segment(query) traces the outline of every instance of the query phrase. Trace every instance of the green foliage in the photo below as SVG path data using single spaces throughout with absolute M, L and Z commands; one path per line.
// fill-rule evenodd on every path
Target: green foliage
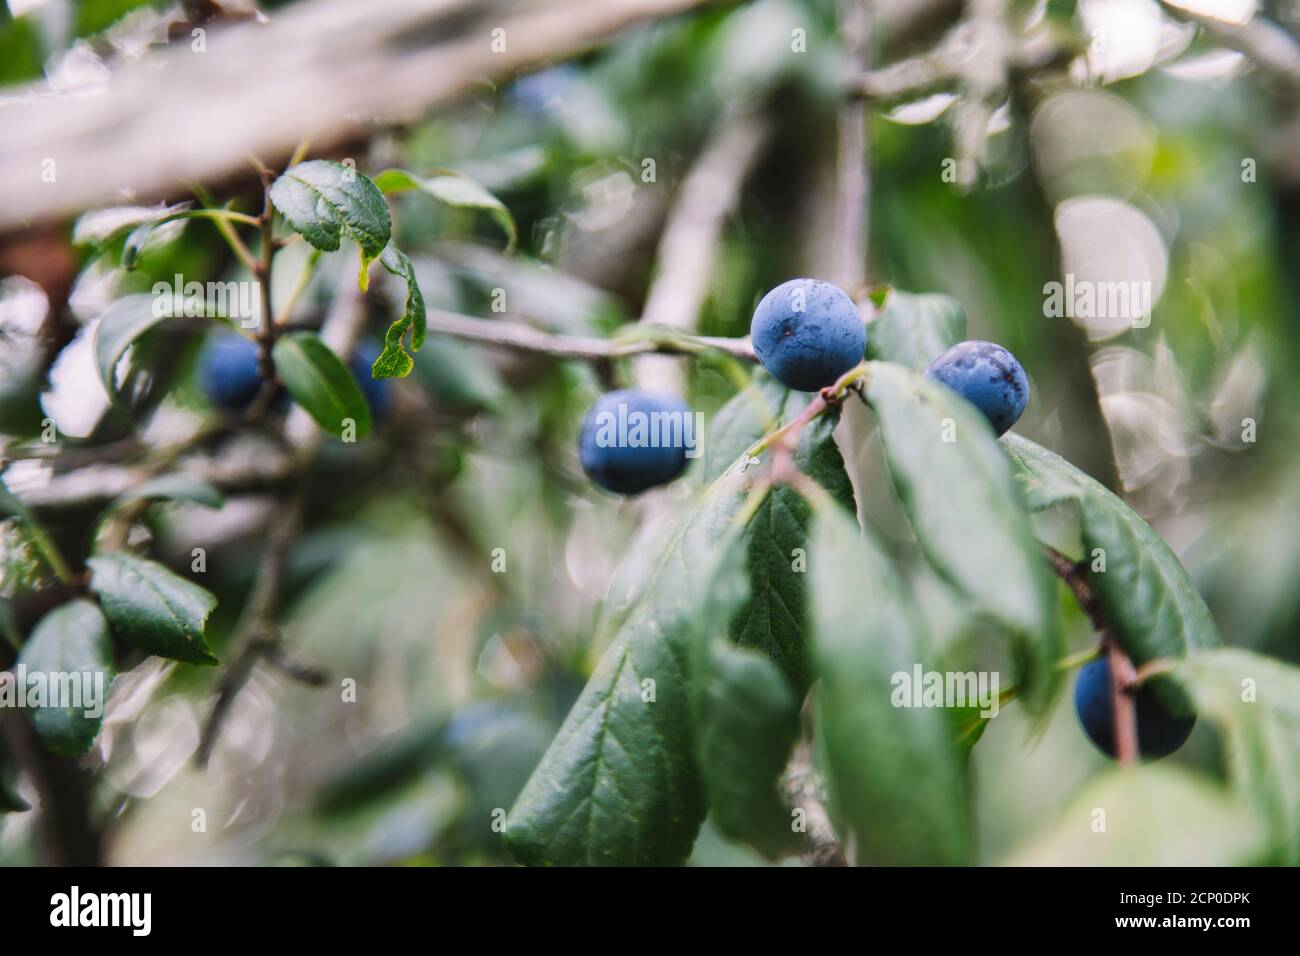
M 732 640 L 740 646 L 754 648 L 774 661 L 797 690 L 806 690 L 811 678 L 807 658 L 808 607 L 806 586 L 797 559 L 800 549 L 806 551 L 811 508 L 801 495 L 791 487 L 777 486 L 766 496 L 745 527 L 744 544 L 751 591 L 748 599 L 729 626 Z M 756 441 L 803 412 L 812 396 L 790 391 L 762 372 L 753 385 L 737 394 L 717 413 L 706 443 L 703 473 L 710 480 L 723 457 L 730 455 L 733 461 L 747 459 Z M 794 455 L 795 463 L 846 508 L 853 509 L 853 494 L 840 453 L 832 437 L 837 415 L 819 417 L 802 431 Z
M 106 310 L 95 329 L 94 340 L 95 363 L 103 386 L 115 403 L 118 397 L 117 382 L 117 368 L 126 350 L 148 331 L 171 317 L 169 310 L 157 308 L 157 301 L 153 295 L 137 294 L 118 299 Z
M 32 723 L 46 747 L 58 754 L 79 755 L 88 751 L 100 729 L 106 697 L 115 672 L 107 622 L 98 607 L 92 601 L 77 599 L 59 606 L 44 616 L 23 646 L 17 663 L 25 668 L 29 679 L 38 673 L 47 684 L 47 698 L 41 707 L 28 707 Z M 74 680 L 81 686 L 80 701 L 71 692 Z M 52 706 L 56 694 L 68 706 Z M 88 694 L 99 694 L 92 709 Z
M 897 363 L 922 373 L 934 360 L 966 336 L 966 317 L 961 305 L 950 296 L 939 294 L 916 294 L 890 289 L 884 293 L 879 312 L 868 326 L 867 349 L 868 358 Z
M 876 414 L 881 440 L 895 488 L 924 553 L 936 571 L 985 614 L 1009 630 L 1021 688 L 1021 700 L 1038 714 L 1046 711 L 1062 680 L 1055 664 L 1061 653 L 1054 584 L 1032 532 L 1008 464 L 983 416 L 955 394 L 902 366 L 878 362 L 870 364 L 866 400 Z
M 687 517 L 646 590 L 618 633 L 508 816 L 506 839 L 517 860 L 530 865 L 670 865 L 684 862 L 707 809 L 695 757 L 686 669 L 695 617 L 719 558 L 718 542 L 734 534 L 732 524 L 751 492 L 741 464 L 717 481 Z
M 270 193 L 271 200 L 290 226 L 313 246 L 323 251 L 338 251 L 343 236 L 353 239 L 361 249 L 362 259 L 359 282 L 362 289 L 366 289 L 369 263 L 382 253 L 391 236 L 391 218 L 383 195 L 373 181 L 350 166 L 328 160 L 310 160 L 289 168 L 273 184 Z
M 816 692 L 817 727 L 834 811 L 854 840 L 860 862 L 882 865 L 915 864 L 951 865 L 969 862 L 974 852 L 967 804 L 964 759 L 955 742 L 950 721 L 942 709 L 894 706 L 891 675 L 908 672 L 926 656 L 920 621 L 901 579 L 884 553 L 837 507 L 823 506 L 817 514 L 811 547 L 810 572 L 814 612 L 814 656 L 821 679 Z
M 1221 726 L 1225 732 L 1233 783 L 1244 804 L 1255 807 L 1269 826 L 1274 858 L 1268 862 L 1290 866 L 1300 865 L 1300 669 L 1247 651 L 1236 649 L 1193 650 L 1173 668 L 1173 677 L 1190 693 L 1197 713 Z
M 411 336 L 410 353 L 418 351 L 424 343 L 427 332 L 427 317 L 425 303 L 410 259 L 389 242 L 380 257 L 381 265 L 389 272 L 405 280 L 407 287 L 407 293 L 401 317 L 392 323 L 386 333 L 383 351 L 373 364 L 372 373 L 375 378 L 403 377 L 409 374 L 413 366 L 413 360 L 404 347 L 404 341 L 408 331 Z
M 507 236 L 506 253 L 512 252 L 517 242 L 517 229 L 514 218 L 503 202 L 475 180 L 452 170 L 446 170 L 426 179 L 403 169 L 388 169 L 378 174 L 373 181 L 384 194 L 396 194 L 411 190 L 418 190 L 450 206 L 487 211 Z
M 1221 641 L 1208 608 L 1170 547 L 1135 512 L 1109 490 L 1055 454 L 1018 435 L 1008 434 L 1001 441 L 1015 467 L 1030 508 L 1037 511 L 1065 502 L 1074 502 L 1079 510 L 1084 557 L 1089 568 L 1088 579 L 1095 590 L 1120 645 L 1138 666 L 1158 657 L 1182 657 L 1191 650 L 1217 646 Z M 1105 562 L 1105 571 L 1092 571 L 1099 551 Z
M 327 432 L 337 437 L 347 437 L 349 422 L 355 429 L 355 439 L 369 436 L 372 422 L 369 407 L 352 372 L 316 334 L 308 332 L 297 332 L 281 336 L 276 340 L 272 353 L 278 375 L 294 400 Z
M 36 20 L 31 16 L 11 17 L 6 4 L 0 14 L 0 84 L 7 85 L 41 77 L 44 57 L 44 46 Z
M 209 651 L 205 638 L 206 623 L 217 599 L 207 590 L 180 577 L 159 563 L 118 552 L 96 554 L 86 562 L 92 574 L 90 588 L 97 596 L 114 634 L 127 643 L 148 653 L 188 663 L 214 664 L 218 661 Z
M 697 730 L 697 754 L 709 806 L 717 829 L 734 840 L 750 843 L 768 858 L 777 859 L 796 848 L 798 839 L 792 827 L 791 810 L 778 792 L 779 780 L 799 735 L 800 698 L 778 668 L 762 654 L 736 647 L 725 638 L 728 622 L 751 592 L 741 547 L 734 541 L 726 545 L 697 615 L 691 658 L 693 714 Z

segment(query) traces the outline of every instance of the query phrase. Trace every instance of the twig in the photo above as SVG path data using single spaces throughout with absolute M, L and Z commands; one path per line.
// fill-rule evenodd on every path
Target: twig
M 748 362 L 757 361 L 752 345 L 747 338 L 695 336 L 673 331 L 650 328 L 638 330 L 638 337 L 602 338 L 553 334 L 520 323 L 481 319 L 433 309 L 428 312 L 428 330 L 488 345 L 562 358 L 598 361 L 654 353 L 670 355 L 698 354 L 711 348 Z
M 711 139 L 682 182 L 661 237 L 656 254 L 657 270 L 639 320 L 641 324 L 688 331 L 695 327 L 701 307 L 706 302 L 718 238 L 739 197 L 740 189 L 768 140 L 772 124 L 766 118 L 747 111 L 728 119 Z M 633 372 L 640 386 L 679 395 L 685 388 L 680 366 L 656 355 L 636 359 Z
M 1136 762 L 1138 755 L 1135 690 L 1137 679 L 1132 661 L 1116 642 L 1097 595 L 1086 576 L 1086 562 L 1074 562 L 1055 548 L 1044 544 L 1043 551 L 1048 563 L 1070 588 L 1080 606 L 1088 616 L 1101 642 L 1100 652 L 1109 656 L 1111 679 L 1111 702 L 1117 759 L 1124 765 Z
M 274 621 L 279 605 L 289 549 L 300 529 L 305 511 L 306 487 L 305 482 L 298 489 L 268 535 L 253 590 L 235 628 L 232 644 L 236 649 L 235 655 L 218 686 L 217 695 L 203 730 L 196 756 L 196 765 L 206 767 L 225 719 L 237 696 L 247 682 L 256 666 L 279 642 L 279 633 Z
M 261 389 L 249 408 L 245 417 L 250 422 L 259 420 L 266 412 L 274 398 L 277 386 L 277 379 L 273 356 L 273 352 L 277 331 L 272 305 L 271 292 L 272 288 L 271 275 L 275 249 L 273 232 L 274 222 L 274 209 L 271 199 L 271 173 L 260 163 L 256 163 L 263 187 L 263 210 L 259 218 L 261 241 L 260 256 L 254 274 L 254 280 L 258 285 L 261 316 L 257 334 L 259 368 L 262 379 Z
M 226 716 L 259 661 L 268 660 L 282 670 L 291 665 L 281 649 L 281 634 L 276 623 L 289 550 L 305 519 L 310 467 L 326 436 L 300 409 L 295 409 L 285 430 L 295 451 L 288 457 L 299 483 L 285 510 L 268 534 L 253 591 L 243 609 L 232 640 L 235 656 L 218 686 L 217 695 L 202 733 L 195 761 L 201 767 L 207 764 Z M 347 269 L 340 276 L 340 290 L 321 329 L 321 336 L 341 357 L 351 355 L 366 314 Z M 298 679 L 314 678 L 319 672 L 305 670 L 295 664 Z
M 848 83 L 848 93 L 881 104 L 902 101 L 956 86 L 983 55 L 975 31 L 968 21 L 956 26 L 934 47 L 922 53 L 852 77 Z M 1078 51 L 1055 40 L 1045 33 L 1036 33 L 1011 43 L 1005 58 L 1005 66 L 1011 73 L 1024 74 L 1062 65 Z
M 1161 0 L 1161 5 L 1165 11 L 1178 20 L 1195 24 L 1217 43 L 1226 48 L 1241 53 L 1262 71 L 1292 87 L 1300 87 L 1300 44 L 1280 26 L 1258 16 L 1243 24 L 1229 23 L 1187 10 L 1169 0 Z
M 1086 561 L 1075 562 L 1058 550 L 1049 545 L 1042 544 L 1043 552 L 1053 571 L 1069 586 L 1082 610 L 1086 613 L 1098 633 L 1109 633 L 1109 624 L 1101 607 L 1099 599 L 1087 578 Z
M 867 115 L 866 104 L 858 99 L 846 98 L 839 108 L 837 120 L 837 166 L 836 171 L 835 252 L 837 259 L 834 270 L 835 279 L 856 301 L 865 285 L 870 192 L 869 145 L 866 133 Z M 841 0 L 841 28 L 851 67 L 856 73 L 868 66 L 870 53 L 871 14 L 863 0 Z
M 1111 686 L 1111 701 L 1115 734 L 1116 756 L 1121 764 L 1135 764 L 1138 758 L 1138 743 L 1136 709 L 1134 690 L 1135 674 L 1132 662 L 1113 639 L 1108 638 L 1108 651 L 1110 662 Z
M 847 867 L 847 859 L 834 833 L 825 805 L 825 784 L 813 767 L 808 744 L 800 742 L 785 773 L 784 788 L 790 806 L 803 811 L 807 829 L 808 847 L 803 857 L 809 865 L 828 867 Z
M 639 22 L 675 15 L 703 4 L 704 0 L 536 0 L 525 3 L 476 3 L 464 0 L 310 0 L 277 11 L 270 23 L 243 23 L 210 31 L 207 55 L 194 56 L 186 43 L 150 52 L 142 62 L 122 65 L 94 97 L 55 96 L 43 85 L 14 90 L 0 127 L 0 230 L 38 219 L 58 218 L 116 200 L 127 189 L 145 202 L 172 192 L 185 180 L 217 181 L 238 171 L 249 152 L 275 160 L 288 156 L 302 139 L 310 138 L 321 153 L 394 123 L 409 122 L 485 82 L 576 55 Z M 42 188 L 39 177 L 44 158 L 58 161 L 58 187 Z M 167 90 L 167 108 L 159 108 L 158 89 Z

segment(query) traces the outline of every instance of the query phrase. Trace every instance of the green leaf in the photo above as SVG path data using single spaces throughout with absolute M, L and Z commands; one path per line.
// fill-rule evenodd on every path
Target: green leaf
M 802 538 L 807 511 L 796 512 L 783 487 L 755 502 L 748 501 L 755 465 L 748 451 L 710 487 L 683 524 L 514 807 L 507 823 L 507 841 L 520 863 L 562 865 L 589 864 L 664 865 L 684 863 L 705 812 L 706 798 L 697 761 L 687 679 L 693 635 L 722 554 L 734 531 L 733 520 L 746 507 L 747 526 L 740 538 L 752 583 L 751 596 L 734 620 L 731 633 L 773 657 L 797 688 L 807 681 L 806 652 L 802 646 L 804 599 L 791 612 L 777 590 L 802 591 L 802 583 L 784 543 Z M 851 494 L 832 436 L 833 415 L 824 415 L 804 429 L 794 459 L 838 499 Z M 779 629 L 764 630 L 758 625 L 781 614 L 789 618 Z M 643 701 L 642 693 L 653 686 L 655 701 Z
M 748 493 L 748 482 L 739 466 L 710 488 L 701 506 L 688 516 L 643 595 L 624 622 L 509 814 L 505 837 L 516 859 L 526 865 L 675 865 L 685 862 L 706 810 L 705 796 L 696 763 L 687 671 L 695 619 L 720 556 L 719 541 L 725 541 Z
M 184 500 L 204 505 L 211 508 L 220 508 L 224 502 L 224 497 L 219 489 L 207 481 L 181 473 L 172 473 L 158 476 L 144 481 L 118 498 L 118 504 L 133 501 L 157 499 L 170 500 Z
M 336 437 L 343 437 L 349 421 L 354 425 L 356 438 L 365 438 L 371 430 L 371 419 L 369 407 L 352 372 L 316 334 L 308 332 L 296 332 L 278 338 L 272 351 L 277 374 L 294 400 L 325 430 Z
M 373 181 L 352 167 L 326 160 L 310 160 L 291 167 L 275 181 L 270 191 L 271 201 L 293 230 L 300 234 L 313 246 L 324 251 L 337 251 L 345 234 L 356 242 L 363 252 L 359 282 L 363 291 L 367 286 L 370 261 L 380 256 L 391 236 L 391 218 L 383 195 Z
M 88 211 L 78 218 L 73 229 L 72 242 L 77 245 L 98 245 L 109 241 L 124 231 L 146 225 L 155 226 L 163 220 L 188 209 L 191 204 L 184 202 L 173 205 L 162 203 L 150 206 L 120 206 Z
M 1088 576 L 1119 644 L 1138 665 L 1159 657 L 1183 657 L 1191 649 L 1216 647 L 1221 641 L 1209 610 L 1173 551 L 1145 521 L 1108 489 L 1052 452 L 1010 432 L 1001 441 L 1023 485 L 1030 508 L 1038 510 L 1071 500 L 1079 507 L 1083 548 L 1089 569 Z M 1098 548 L 1105 556 L 1105 572 L 1090 571 Z
M 1055 584 L 1033 535 L 1012 472 L 986 420 L 975 408 L 947 389 L 902 366 L 876 362 L 870 368 L 867 401 L 876 413 L 881 441 L 894 485 L 924 554 L 933 568 L 983 613 L 1009 630 L 1020 686 L 1020 698 L 1033 713 L 1044 713 L 1062 683 L 1054 662 L 1062 655 L 1058 628 Z
M 24 669 L 27 688 L 27 707 L 33 725 L 47 748 L 58 754 L 75 756 L 89 751 L 100 728 L 108 690 L 115 672 L 107 624 L 99 608 L 92 601 L 77 599 L 55 608 L 41 619 L 18 655 L 17 665 Z M 38 686 L 37 680 L 45 686 L 40 705 L 34 704 L 32 696 Z
M 1264 827 L 1253 812 L 1208 780 L 1173 766 L 1158 764 L 1112 769 L 1094 782 L 1072 802 L 1054 829 L 1037 835 L 1008 861 L 1011 865 L 1091 867 L 1138 866 L 1238 866 L 1259 863 L 1264 847 Z M 1104 819 L 1103 831 L 1097 825 Z
M 375 176 L 375 183 L 383 193 L 392 194 L 417 189 L 448 205 L 487 211 L 501 228 L 507 237 L 506 254 L 512 253 L 517 241 L 517 229 L 513 216 L 503 202 L 475 180 L 452 170 L 441 170 L 440 174 L 425 179 L 403 169 L 388 169 Z
M 1175 664 L 1172 675 L 1192 697 L 1196 711 L 1224 728 L 1233 782 L 1242 800 L 1255 806 L 1270 824 L 1275 865 L 1300 866 L 1300 668 L 1239 649 L 1196 650 Z
M 118 299 L 106 310 L 95 328 L 93 345 L 97 370 L 106 391 L 113 401 L 117 400 L 116 369 L 127 349 L 146 332 L 171 317 L 171 310 L 159 307 L 161 300 L 151 294 L 137 294 Z
M 121 267 L 130 272 L 137 267 L 139 257 L 156 229 L 169 222 L 188 217 L 186 213 L 189 203 L 182 203 L 165 210 L 161 217 L 141 223 L 131 231 L 124 244 L 121 257 Z
M 750 590 L 740 549 L 734 542 L 727 546 L 697 617 L 691 669 L 692 695 L 697 731 L 697 753 L 710 809 L 717 829 L 731 839 L 749 843 L 770 859 L 777 859 L 799 846 L 789 807 L 778 791 L 778 784 L 800 732 L 799 719 L 801 699 L 771 662 L 753 651 L 739 649 L 725 639 L 726 625 Z
M 922 372 L 940 355 L 966 336 L 966 318 L 960 302 L 944 294 L 912 294 L 890 289 L 880 312 L 867 326 L 867 354 L 869 358 L 897 363 Z
M 812 678 L 808 652 L 811 612 L 802 556 L 807 554 L 812 509 L 803 496 L 788 485 L 779 485 L 765 497 L 744 530 L 744 542 L 751 585 L 751 598 L 734 619 L 729 632 L 735 644 L 760 651 L 777 665 L 798 692 L 806 692 Z M 833 435 L 839 414 L 828 412 L 803 428 L 794 455 L 795 465 L 828 492 L 832 498 L 850 514 L 854 512 L 853 491 Z M 797 403 L 787 403 L 787 414 L 793 417 Z
M 46 563 L 59 579 L 65 582 L 72 581 L 73 575 L 64 558 L 41 524 L 22 501 L 10 491 L 4 481 L 0 477 L 0 517 L 11 517 L 17 519 L 33 545 Z
M 920 620 L 892 564 L 878 546 L 864 537 L 854 521 L 835 507 L 825 507 L 816 515 L 809 557 L 814 626 L 813 654 L 821 680 L 816 691 L 817 733 L 825 759 L 832 806 L 854 838 L 859 861 L 879 865 L 954 865 L 971 861 L 973 842 L 966 795 L 963 752 L 954 739 L 951 721 L 942 708 L 894 706 L 895 673 L 912 674 L 915 665 L 924 663 L 924 643 Z
M 427 332 L 427 317 L 425 303 L 410 260 L 406 255 L 390 243 L 384 249 L 380 259 L 381 265 L 390 273 L 404 279 L 407 285 L 407 295 L 402 316 L 390 325 L 385 337 L 384 349 L 373 364 L 372 375 L 376 378 L 403 377 L 409 374 L 413 367 L 413 357 L 405 350 L 404 339 L 409 330 L 411 334 L 410 353 L 418 351 L 424 343 Z
M 797 691 L 806 691 L 810 679 L 806 653 L 808 624 L 807 593 L 798 558 L 800 548 L 806 551 L 811 510 L 802 495 L 787 486 L 780 486 L 764 499 L 745 530 L 745 545 L 751 585 L 750 599 L 731 623 L 731 637 L 739 646 L 757 649 L 777 663 Z M 725 455 L 732 461 L 747 459 L 755 442 L 802 412 L 812 396 L 789 391 L 765 373 L 759 373 L 754 383 L 733 397 L 715 416 L 705 448 L 703 473 L 710 481 L 724 470 L 719 464 Z M 839 418 L 833 413 L 818 418 L 802 431 L 794 463 L 822 486 L 851 513 L 854 509 L 853 491 L 832 434 Z
M 218 661 L 208 650 L 204 633 L 207 619 L 217 602 L 216 597 L 203 588 L 175 574 L 161 564 L 118 552 L 97 554 L 86 561 L 92 573 L 90 588 L 98 597 L 114 633 L 125 642 L 148 653 L 188 663 L 214 664 Z
M 733 396 L 713 417 L 706 440 L 701 470 L 703 483 L 707 485 L 716 480 L 743 454 L 761 438 L 795 415 L 805 407 L 810 397 L 787 389 L 765 372 L 756 371 L 753 383 Z
M 769 859 L 776 859 L 797 849 L 799 839 L 793 829 L 791 809 L 777 789 L 799 734 L 800 699 L 776 667 L 761 655 L 716 640 L 709 650 L 707 679 L 698 713 L 700 739 L 698 751 L 713 819 L 720 832 L 733 839 L 749 843 Z

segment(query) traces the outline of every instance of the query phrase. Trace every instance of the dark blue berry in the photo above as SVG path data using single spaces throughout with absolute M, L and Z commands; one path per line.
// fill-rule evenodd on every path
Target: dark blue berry
M 996 434 L 1001 435 L 1014 425 L 1025 409 L 1029 396 L 1029 383 L 1025 371 L 1014 355 L 1001 346 L 985 341 L 972 340 L 959 343 L 941 355 L 929 366 L 926 375 L 952 389 L 980 410 L 990 422 Z
M 1109 658 L 1104 656 L 1082 668 L 1078 676 L 1075 691 L 1075 705 L 1082 726 L 1090 740 L 1101 750 L 1113 758 L 1116 754 L 1111 686 L 1111 672 Z M 1179 716 L 1171 712 L 1148 683 L 1138 688 L 1135 701 L 1139 752 L 1144 759 L 1156 759 L 1169 755 L 1181 747 L 1189 737 L 1196 722 L 1195 716 Z
M 811 279 L 796 279 L 788 281 L 773 289 L 759 302 L 751 322 L 752 343 L 759 361 L 778 381 L 790 388 L 802 391 L 814 391 L 833 384 L 839 377 L 862 361 L 866 342 L 866 328 L 852 299 L 841 289 L 829 283 Z
M 241 411 L 250 405 L 260 392 L 262 384 L 259 362 L 259 349 L 256 343 L 234 332 L 228 332 L 220 335 L 208 344 L 201 362 L 200 378 L 203 391 L 213 404 L 230 411 Z
M 593 482 L 610 491 L 622 494 L 635 494 L 676 479 L 686 467 L 688 450 L 695 447 L 700 438 L 689 406 L 676 396 L 632 389 L 607 393 L 595 402 L 584 417 L 579 442 L 581 465 Z

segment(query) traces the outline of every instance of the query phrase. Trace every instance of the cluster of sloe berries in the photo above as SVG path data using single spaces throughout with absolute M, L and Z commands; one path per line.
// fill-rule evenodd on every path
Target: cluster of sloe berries
M 793 279 L 769 291 L 757 305 L 751 323 L 751 336 L 757 359 L 772 376 L 790 389 L 811 392 L 830 386 L 864 359 L 867 328 L 850 296 L 835 285 L 814 279 Z M 634 495 L 676 479 L 687 468 L 687 449 L 683 443 L 609 441 L 610 425 L 657 416 L 690 416 L 690 407 L 677 396 L 641 389 L 623 389 L 603 394 L 585 414 L 579 440 L 580 463 L 595 484 L 617 494 Z M 953 346 L 932 362 L 925 374 L 963 397 L 981 412 L 999 436 L 1019 419 L 1029 399 L 1029 383 L 1023 367 L 1007 349 L 986 341 L 965 341 Z M 201 361 L 200 381 L 212 404 L 234 413 L 248 409 L 263 387 L 257 344 L 232 331 L 209 342 Z M 1105 655 L 1080 670 L 1074 699 L 1080 722 L 1094 745 L 1114 758 L 1116 752 L 1109 661 Z M 1149 759 L 1164 757 L 1181 747 L 1191 733 L 1196 718 L 1174 715 L 1148 686 L 1142 686 L 1135 697 L 1140 755 Z M 349 363 L 377 425 L 387 417 L 392 403 L 392 383 L 372 378 L 370 370 L 380 351 L 373 342 L 361 342 Z M 283 392 L 274 400 L 282 409 L 288 402 Z
M 757 359 L 774 378 L 793 390 L 812 392 L 830 386 L 863 360 L 868 330 L 854 302 L 846 292 L 831 283 L 813 279 L 793 279 L 769 291 L 758 304 L 751 320 L 751 338 Z M 615 493 L 635 494 L 678 478 L 688 461 L 684 448 L 659 445 L 630 445 L 597 441 L 601 422 L 620 413 L 681 413 L 689 411 L 679 398 L 646 390 L 633 389 L 611 392 L 598 399 L 585 415 L 579 442 L 581 465 L 593 482 Z M 991 342 L 970 341 L 960 343 L 935 360 L 925 374 L 960 394 L 981 411 L 999 436 L 1018 420 L 1029 399 L 1029 381 L 1022 367 L 1009 351 Z

